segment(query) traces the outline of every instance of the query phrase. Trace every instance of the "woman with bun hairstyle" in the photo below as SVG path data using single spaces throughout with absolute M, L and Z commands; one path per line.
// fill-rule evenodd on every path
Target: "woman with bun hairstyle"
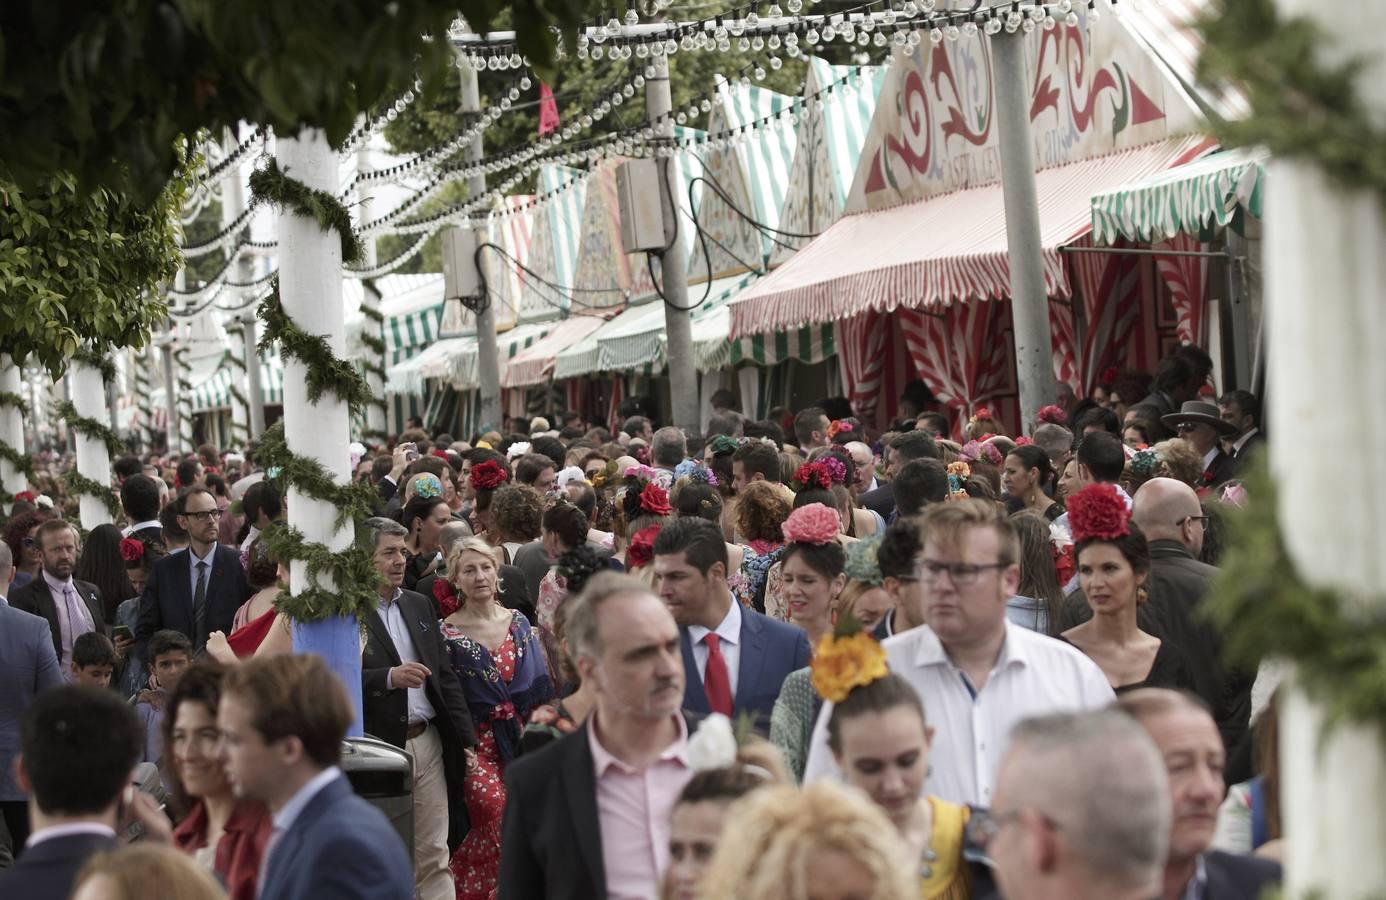
M 550 504 L 542 515 L 542 539 L 545 551 L 556 561 L 540 582 L 536 607 L 537 623 L 543 629 L 552 633 L 554 613 L 570 592 L 562 570 L 562 559 L 581 548 L 596 558 L 596 552 L 587 546 L 587 520 L 580 510 L 570 502 L 560 499 Z
M 812 667 L 814 689 L 833 704 L 828 721 L 828 744 L 845 782 L 865 792 L 886 815 L 904 844 L 906 855 L 902 863 L 911 867 L 919 885 L 914 896 L 930 900 L 960 900 L 987 895 L 992 885 L 987 870 L 963 860 L 964 835 L 972 809 L 924 794 L 934 730 L 928 723 L 921 698 L 907 680 L 888 670 L 886 653 L 874 638 L 850 625 L 820 642 Z
M 1147 538 L 1130 518 L 1131 513 L 1113 484 L 1093 484 L 1076 493 L 1069 501 L 1069 522 L 1072 533 L 1080 587 L 1094 614 L 1090 620 L 1060 634 L 1059 638 L 1080 650 L 1098 664 L 1117 694 L 1145 687 L 1194 689 L 1188 664 L 1182 653 L 1170 643 L 1140 629 L 1137 610 L 1147 599 L 1146 583 L 1150 573 L 1150 554 Z
M 1019 511 L 1033 511 L 1052 521 L 1060 516 L 1064 510 L 1050 495 L 1056 491 L 1058 478 L 1047 452 L 1038 446 L 1031 444 L 1014 447 L 1005 457 L 1001 479 L 1004 490 L 1020 507 Z

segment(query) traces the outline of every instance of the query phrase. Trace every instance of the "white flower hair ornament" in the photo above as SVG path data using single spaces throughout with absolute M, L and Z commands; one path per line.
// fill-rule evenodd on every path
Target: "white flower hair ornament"
M 688 742 L 688 753 L 689 763 L 695 771 L 703 771 L 727 768 L 735 764 L 737 758 L 738 744 L 731 720 L 723 714 L 715 713 L 706 716 Z
M 531 452 L 532 446 L 529 442 L 517 442 L 509 447 L 507 454 L 507 460 L 512 461 Z
M 565 489 L 570 483 L 586 481 L 586 474 L 581 468 L 574 466 L 570 466 L 565 468 L 557 474 L 556 483 L 560 489 Z

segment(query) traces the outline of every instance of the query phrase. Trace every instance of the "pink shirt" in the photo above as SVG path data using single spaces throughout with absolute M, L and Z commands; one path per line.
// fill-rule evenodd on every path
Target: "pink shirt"
M 627 764 L 602 747 L 597 736 L 597 715 L 594 711 L 587 733 L 594 762 L 597 805 L 608 900 L 647 900 L 658 895 L 659 880 L 668 863 L 668 845 L 671 813 L 681 791 L 693 774 L 687 755 L 687 725 L 681 715 L 675 716 L 679 730 L 677 739 L 668 746 L 653 765 L 642 771 Z

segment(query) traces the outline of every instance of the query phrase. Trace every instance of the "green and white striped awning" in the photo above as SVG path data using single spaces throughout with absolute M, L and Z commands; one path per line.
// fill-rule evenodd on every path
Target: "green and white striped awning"
M 189 367 L 189 380 L 195 385 L 192 398 L 192 410 L 198 413 L 230 408 L 232 401 L 231 384 L 242 372 L 231 363 L 229 350 L 220 355 L 191 360 Z M 267 405 L 283 404 L 283 362 L 276 344 L 268 354 L 259 358 L 262 402 Z M 162 389 L 156 389 L 151 396 L 162 397 Z M 161 398 L 155 405 L 162 403 Z
M 729 343 L 728 364 L 734 366 L 745 362 L 767 367 L 792 359 L 811 364 L 821 362 L 836 355 L 834 328 L 830 322 L 802 327 L 790 332 L 752 335 Z
M 1215 153 L 1122 187 L 1095 194 L 1091 199 L 1094 243 L 1108 246 L 1120 238 L 1143 243 L 1158 243 L 1179 234 L 1209 237 L 1211 232 L 1230 226 L 1239 231 L 1243 214 L 1261 218 L 1264 192 L 1264 165 L 1269 156 L 1265 150 L 1245 148 Z
M 458 390 L 470 390 L 479 387 L 477 335 L 465 335 L 458 337 L 439 340 L 415 355 L 387 369 L 385 394 L 423 396 L 426 392 L 428 379 L 437 379 Z M 549 322 L 523 325 L 497 336 L 497 345 L 502 371 L 506 362 L 547 334 L 557 323 Z
M 567 292 L 556 290 L 552 285 L 568 288 L 574 286 L 581 239 L 581 228 L 586 197 L 587 175 L 580 170 L 555 164 L 544 164 L 539 167 L 537 190 L 538 203 L 533 220 L 528 265 L 547 285 L 532 277 L 524 278 L 519 311 L 519 321 L 555 316 L 570 306 Z
M 597 334 L 600 366 L 602 371 L 624 371 L 650 366 L 653 371 L 661 371 L 667 363 L 667 338 L 663 303 L 652 303 L 638 308 L 654 307 L 651 311 L 618 326 L 614 321 L 609 328 L 599 329 Z M 757 278 L 753 273 L 717 280 L 710 285 L 689 286 L 687 303 L 699 305 L 690 313 L 696 366 L 701 371 L 718 368 L 726 363 L 717 356 L 717 346 L 727 347 L 730 322 L 727 303 Z

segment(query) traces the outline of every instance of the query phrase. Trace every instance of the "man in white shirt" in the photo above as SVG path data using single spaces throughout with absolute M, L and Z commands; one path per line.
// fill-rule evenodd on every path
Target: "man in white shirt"
M 259 900 L 284 900 L 314 896 L 361 900 L 413 900 L 414 880 L 404 844 L 383 813 L 356 795 L 338 767 L 342 741 L 356 714 L 341 682 L 317 654 L 255 657 L 232 669 L 225 680 L 218 716 L 227 775 L 236 795 L 262 801 L 272 813 L 274 827 L 261 863 L 258 891 Z
M 143 741 L 143 732 L 133 712 L 115 692 L 84 685 L 52 687 L 37 695 L 24 715 L 20 758 L 15 772 L 19 789 L 29 795 L 29 815 L 32 829 L 14 867 L 0 875 L 0 897 L 33 900 L 66 900 L 76 875 L 87 860 L 98 852 L 115 849 L 122 794 L 127 790 Z M 141 797 L 132 802 L 143 803 L 148 799 Z
M 926 624 L 884 641 L 890 668 L 910 682 L 920 694 L 930 723 L 936 730 L 926 791 L 949 802 L 990 806 L 995 780 L 1015 723 L 1035 715 L 1098 708 L 1113 702 L 1114 693 L 1098 666 L 1071 646 L 1007 623 L 1006 606 L 1019 585 L 1019 539 L 1013 527 L 996 504 L 975 500 L 932 505 L 920 521 L 922 553 L 916 570 L 927 594 Z M 805 781 L 837 773 L 827 742 L 827 724 L 833 704 L 825 703 L 815 728 L 805 773 Z

